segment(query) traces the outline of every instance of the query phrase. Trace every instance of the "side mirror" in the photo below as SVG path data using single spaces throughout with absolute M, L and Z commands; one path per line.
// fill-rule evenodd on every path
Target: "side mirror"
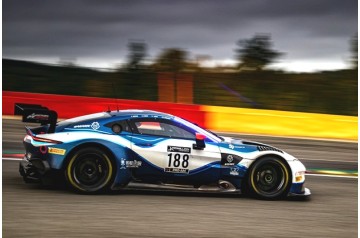
M 203 150 L 205 147 L 205 141 L 204 141 L 206 137 L 202 134 L 198 133 L 196 133 L 196 144 L 193 144 L 193 149 L 199 150 Z

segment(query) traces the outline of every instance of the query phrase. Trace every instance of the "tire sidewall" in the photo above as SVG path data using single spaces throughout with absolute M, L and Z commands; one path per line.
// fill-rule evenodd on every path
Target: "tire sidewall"
M 248 176 L 247 181 L 248 188 L 247 189 L 250 193 L 252 195 L 258 198 L 271 200 L 283 198 L 286 196 L 290 188 L 292 181 L 292 179 L 291 170 L 286 162 L 279 158 L 274 156 L 268 156 L 257 159 L 250 168 Z M 273 193 L 269 194 L 267 194 L 261 191 L 260 190 L 256 185 L 257 182 L 255 178 L 257 175 L 255 174 L 256 170 L 262 166 L 263 166 L 269 163 L 276 163 L 284 172 L 284 183 L 282 187 L 277 191 Z
M 104 191 L 110 186 L 112 179 L 113 181 L 114 170 L 114 166 L 110 156 L 102 150 L 95 147 L 96 148 L 84 148 L 80 149 L 73 154 L 71 156 L 66 166 L 65 167 L 65 176 L 67 183 L 70 188 L 71 189 L 77 192 L 84 193 L 96 193 Z M 108 172 L 105 177 L 104 181 L 94 189 L 83 187 L 78 183 L 77 183 L 75 178 L 74 177 L 74 165 L 77 160 L 82 156 L 80 155 L 87 154 L 85 153 L 90 153 L 97 154 L 99 158 L 100 158 L 105 162 L 108 167 Z

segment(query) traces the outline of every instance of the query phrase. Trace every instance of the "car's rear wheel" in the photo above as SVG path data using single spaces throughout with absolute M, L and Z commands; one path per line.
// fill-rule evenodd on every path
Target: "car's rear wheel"
M 291 184 L 291 172 L 285 162 L 280 159 L 276 157 L 265 157 L 257 160 L 253 166 L 251 166 L 248 177 L 248 184 L 250 193 L 255 196 L 259 198 L 266 199 L 278 199 L 286 196 L 287 193 Z
M 74 153 L 68 162 L 65 171 L 65 176 L 68 183 L 70 187 L 76 191 L 86 193 L 94 193 L 102 191 L 106 189 L 110 185 L 112 177 L 113 171 L 113 166 L 111 160 L 107 154 L 100 149 L 96 148 L 83 148 Z

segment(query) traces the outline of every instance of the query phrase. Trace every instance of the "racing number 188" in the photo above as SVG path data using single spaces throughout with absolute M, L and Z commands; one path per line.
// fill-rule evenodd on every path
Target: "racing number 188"
M 189 164 L 189 158 L 190 158 L 188 154 L 183 154 L 175 153 L 173 157 L 173 153 L 169 153 L 168 155 L 169 159 L 168 167 L 172 167 L 173 164 L 173 167 L 180 167 L 178 166 L 182 165 L 182 168 L 187 168 Z M 182 163 L 181 161 L 182 158 Z

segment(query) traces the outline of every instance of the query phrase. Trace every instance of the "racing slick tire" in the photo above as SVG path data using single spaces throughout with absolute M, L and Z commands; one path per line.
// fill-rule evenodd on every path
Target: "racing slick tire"
M 251 167 L 248 176 L 248 189 L 251 195 L 261 199 L 272 200 L 283 198 L 287 195 L 291 185 L 291 172 L 289 167 L 284 161 L 279 158 L 270 156 L 258 159 Z
M 68 184 L 71 189 L 81 193 L 96 193 L 104 191 L 110 186 L 114 172 L 114 167 L 110 158 L 104 151 L 95 147 L 90 148 L 84 148 L 77 151 L 72 155 L 65 168 L 65 177 Z

